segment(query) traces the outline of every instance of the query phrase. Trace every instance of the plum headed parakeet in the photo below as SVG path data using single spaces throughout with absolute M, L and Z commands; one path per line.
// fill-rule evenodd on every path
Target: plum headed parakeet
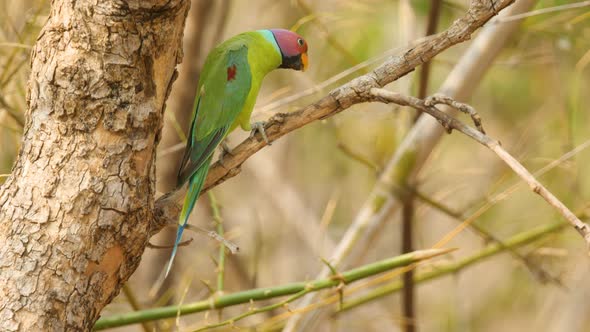
M 193 117 L 184 154 L 178 174 L 177 187 L 181 187 L 188 181 L 188 189 L 179 218 L 179 224 L 173 250 L 164 275 L 164 279 L 169 273 L 185 227 L 207 176 L 214 150 L 229 133 L 238 126 L 245 130 L 259 130 L 265 139 L 264 128 L 261 123 L 251 124 L 250 118 L 263 78 L 274 69 L 285 68 L 304 71 L 308 65 L 307 44 L 302 37 L 291 31 L 280 29 L 269 29 L 242 33 L 231 38 L 220 44 L 209 53 L 202 69 L 193 109 Z

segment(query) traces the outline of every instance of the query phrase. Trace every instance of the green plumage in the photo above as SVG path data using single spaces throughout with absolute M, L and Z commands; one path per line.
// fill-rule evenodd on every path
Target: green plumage
M 186 147 L 179 172 L 177 186 L 181 186 L 188 181 L 189 187 L 179 219 L 179 225 L 176 241 L 166 270 L 165 277 L 169 272 L 185 225 L 199 195 L 207 175 L 214 150 L 228 134 L 239 125 L 245 130 L 250 130 L 250 118 L 263 78 L 271 71 L 281 66 L 281 51 L 268 36 L 269 30 L 241 33 L 219 45 L 208 55 L 202 70 L 194 106 L 194 112 Z

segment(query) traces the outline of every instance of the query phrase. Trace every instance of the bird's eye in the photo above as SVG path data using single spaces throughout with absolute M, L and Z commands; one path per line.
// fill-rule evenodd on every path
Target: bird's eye
M 303 46 L 304 44 L 304 40 L 302 38 L 298 38 L 297 41 L 297 42 L 299 46 Z

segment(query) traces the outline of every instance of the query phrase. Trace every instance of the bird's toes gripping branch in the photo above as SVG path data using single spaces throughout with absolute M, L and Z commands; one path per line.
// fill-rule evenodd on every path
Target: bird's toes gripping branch
M 220 151 L 219 158 L 218 158 L 221 165 L 225 167 L 224 162 L 224 158 L 228 155 L 233 156 L 232 150 L 227 143 L 226 140 L 223 140 L 220 144 Z
M 256 133 L 256 132 L 260 132 L 261 135 L 266 144 L 270 146 L 271 144 L 267 136 L 264 128 L 266 123 L 262 121 L 258 121 L 251 124 L 252 130 L 250 136 L 250 137 L 254 137 Z

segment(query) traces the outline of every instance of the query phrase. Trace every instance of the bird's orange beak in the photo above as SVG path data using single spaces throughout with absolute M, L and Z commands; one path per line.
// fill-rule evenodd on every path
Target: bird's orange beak
M 308 67 L 308 57 L 307 53 L 302 53 L 301 56 L 301 61 L 303 66 L 302 71 L 306 71 Z

